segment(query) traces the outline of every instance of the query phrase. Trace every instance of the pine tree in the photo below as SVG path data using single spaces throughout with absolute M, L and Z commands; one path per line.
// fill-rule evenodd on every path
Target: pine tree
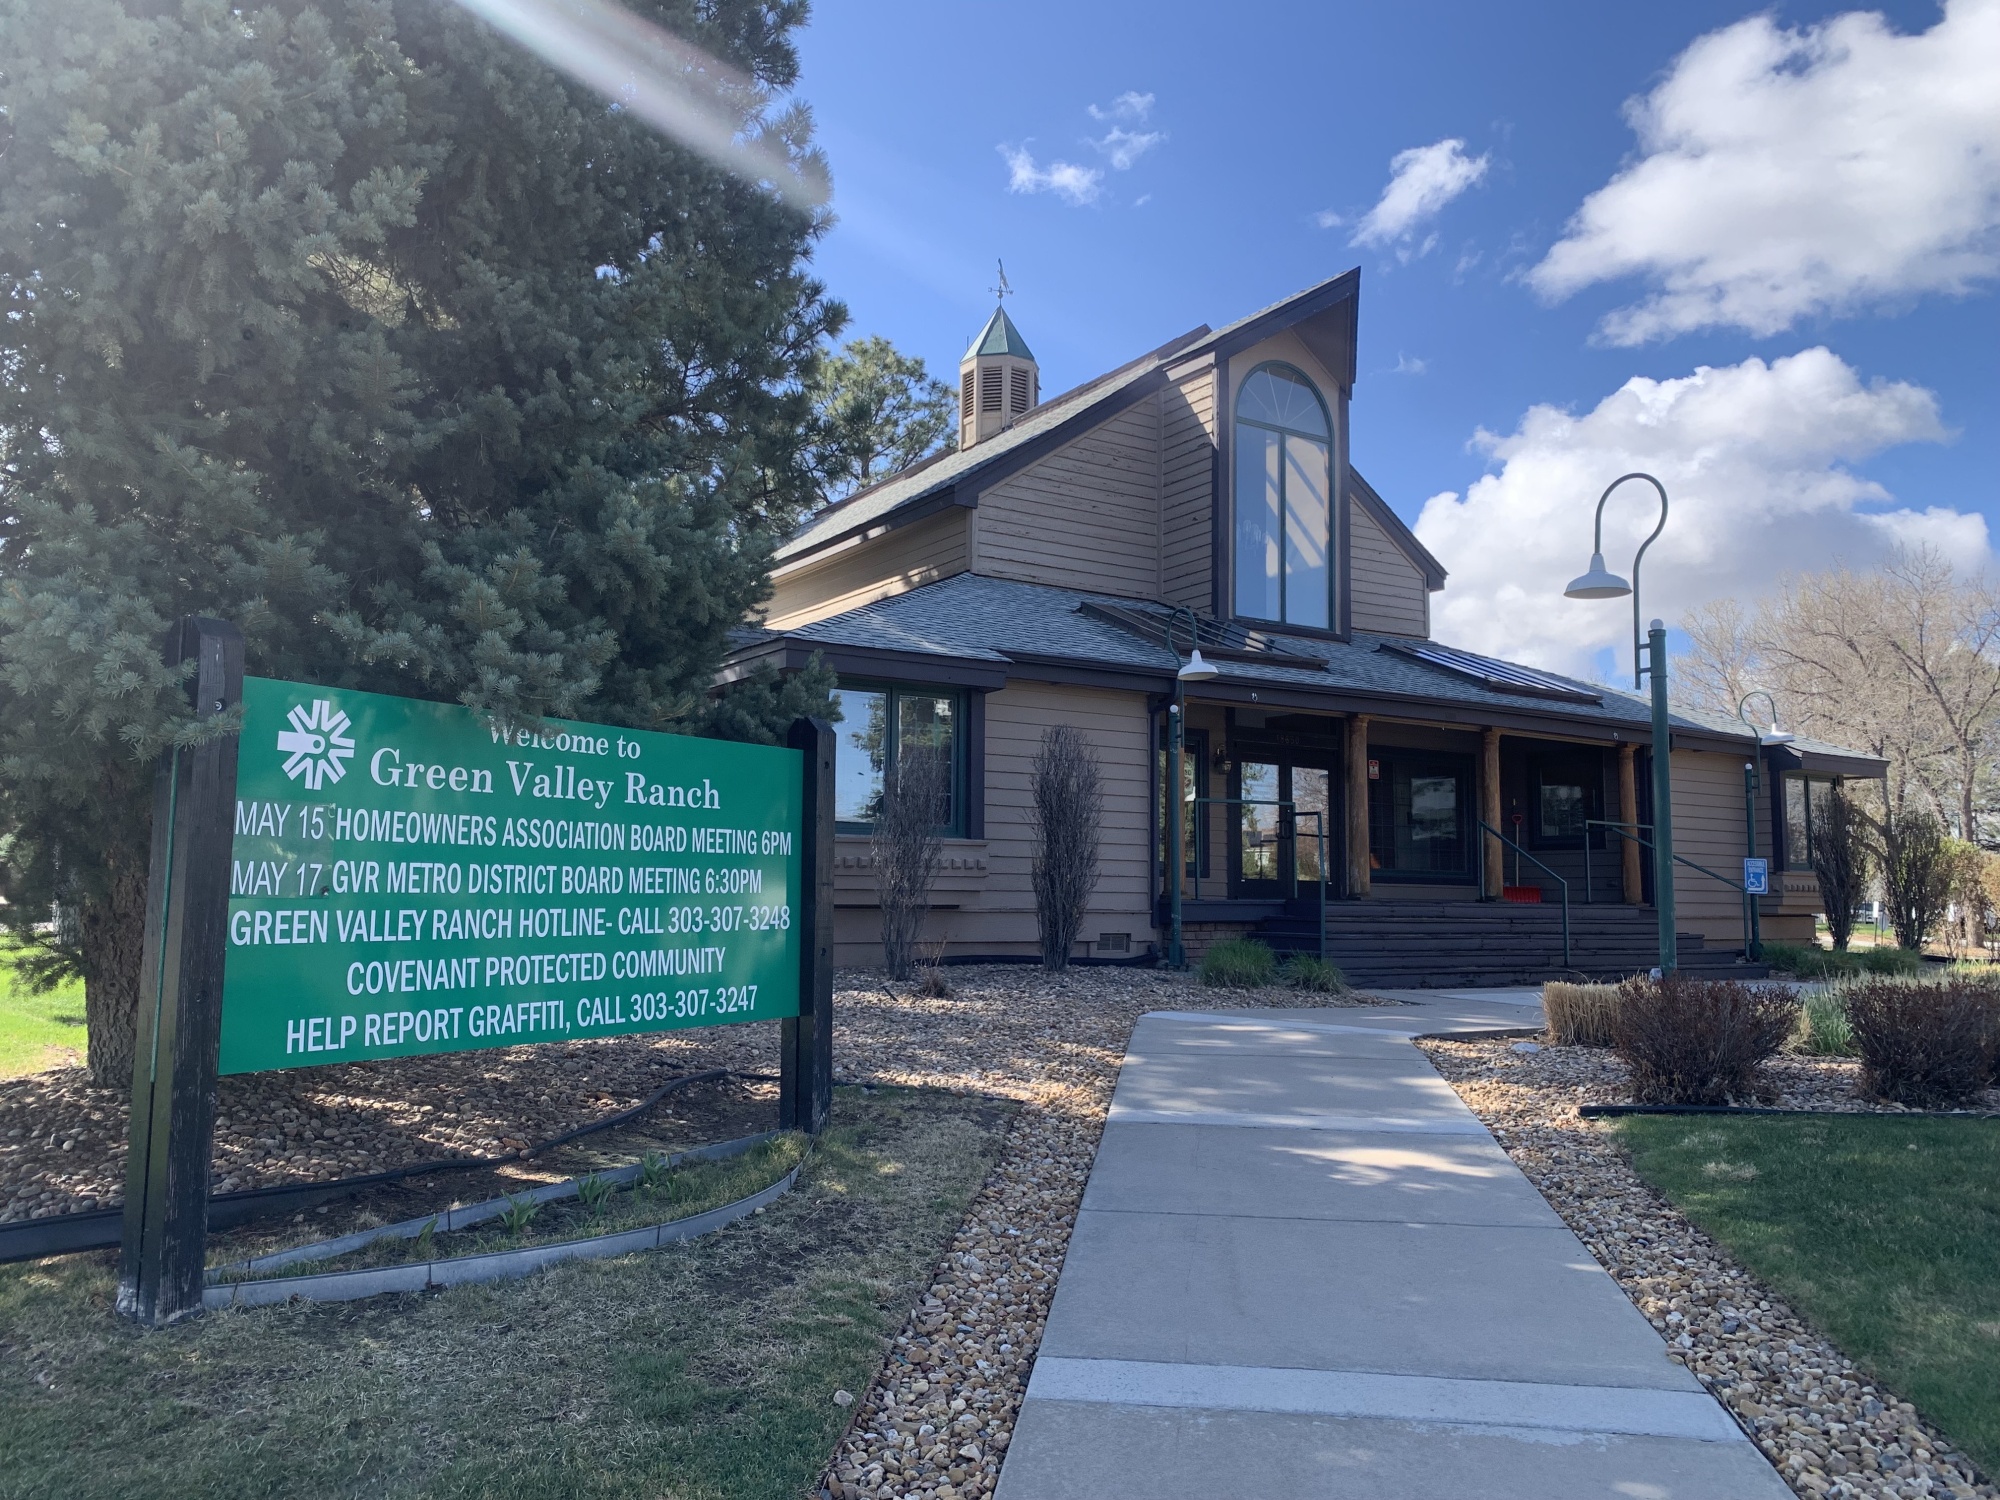
M 842 351 L 823 360 L 812 389 L 815 412 L 814 460 L 829 498 L 837 499 L 899 471 L 938 451 L 955 448 L 956 398 L 950 386 L 930 376 L 921 357 L 905 356 L 887 338 L 873 336 L 852 340 Z
M 84 976 L 93 1068 L 102 1083 L 128 1080 L 155 755 L 193 734 L 179 680 L 157 657 L 168 622 L 191 611 L 232 619 L 245 630 L 252 673 L 459 702 L 509 718 L 559 717 L 768 737 L 773 721 L 824 695 L 825 679 L 760 684 L 719 718 L 705 696 L 728 633 L 762 600 L 769 550 L 814 495 L 802 444 L 818 347 L 845 318 L 805 267 L 823 220 L 709 164 L 547 68 L 455 6 L 431 0 L 280 0 L 256 9 L 207 0 L 0 0 L 0 543 L 0 862 L 8 924 L 35 945 L 38 973 Z M 628 7 L 731 63 L 759 86 L 738 96 L 744 132 L 779 141 L 805 171 L 820 171 L 805 111 L 777 101 L 794 82 L 803 0 L 637 0 Z

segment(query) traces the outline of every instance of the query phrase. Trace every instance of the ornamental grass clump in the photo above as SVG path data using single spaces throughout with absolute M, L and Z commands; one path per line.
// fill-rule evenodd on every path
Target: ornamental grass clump
M 1799 1029 L 1792 1043 L 1792 1050 L 1808 1056 L 1847 1057 L 1857 1055 L 1853 1032 L 1847 1017 L 1844 995 L 1847 985 L 1839 984 L 1811 991 L 1803 999 Z
M 1276 961 L 1272 948 L 1256 939 L 1234 938 L 1212 944 L 1203 954 L 1198 970 L 1198 981 L 1205 986 L 1228 988 L 1259 988 L 1271 985 L 1276 977 Z
M 1607 984 L 1582 984 L 1551 981 L 1544 984 L 1542 997 L 1549 1041 L 1553 1045 L 1582 1046 L 1607 1048 L 1613 1045 L 1613 1021 L 1617 1008 L 1619 986 Z
M 1718 1105 L 1753 1098 L 1758 1067 L 1779 1052 L 1798 1027 L 1799 1002 L 1785 987 L 1668 975 L 1660 979 L 1632 978 L 1619 986 L 1612 1030 L 1612 1046 L 1630 1069 L 1635 1103 Z
M 1846 1014 L 1863 1065 L 1861 1087 L 1866 1093 L 1914 1108 L 1950 1108 L 1971 1102 L 1993 1075 L 1996 1042 L 2000 1042 L 2000 990 L 1985 976 L 1954 975 L 1923 982 L 1876 979 L 1857 981 L 1843 992 Z
M 1339 967 L 1315 955 L 1307 954 L 1292 954 L 1278 966 L 1277 979 L 1286 987 L 1315 993 L 1344 994 L 1349 988 L 1344 973 Z

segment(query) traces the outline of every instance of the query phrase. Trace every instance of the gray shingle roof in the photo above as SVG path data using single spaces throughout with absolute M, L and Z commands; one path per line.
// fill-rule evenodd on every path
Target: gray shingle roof
M 1177 654 L 1120 626 L 1078 611 L 1090 602 L 1167 617 L 1172 611 L 1160 604 L 965 573 L 789 631 L 769 633 L 807 645 L 881 650 L 995 664 L 1027 658 L 1170 675 L 1181 664 Z M 1601 699 L 1598 703 L 1568 702 L 1503 692 L 1460 674 L 1378 647 L 1409 640 L 1358 631 L 1346 642 L 1265 630 L 1286 649 L 1324 661 L 1323 670 L 1260 662 L 1214 661 L 1222 680 L 1485 707 L 1516 714 L 1531 713 L 1605 725 L 1642 728 L 1650 725 L 1650 700 L 1642 694 L 1545 673 Z M 1735 719 L 1698 710 L 1675 709 L 1675 726 L 1755 744 L 1755 736 Z M 1801 739 L 1792 748 L 1847 758 L 1868 758 L 1865 753 Z

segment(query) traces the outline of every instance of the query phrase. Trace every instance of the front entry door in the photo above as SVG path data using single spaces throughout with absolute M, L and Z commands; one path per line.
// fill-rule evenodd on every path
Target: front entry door
M 1236 835 L 1232 861 L 1236 895 L 1248 899 L 1288 899 L 1316 888 L 1321 878 L 1322 848 L 1329 867 L 1334 859 L 1333 775 L 1327 769 L 1277 759 L 1239 761 L 1234 822 Z

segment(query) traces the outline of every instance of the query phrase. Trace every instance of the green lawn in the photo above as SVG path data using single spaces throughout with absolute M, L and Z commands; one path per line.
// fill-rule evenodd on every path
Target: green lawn
M 1010 1107 L 932 1092 L 838 1090 L 833 1124 L 793 1190 L 757 1216 L 683 1247 L 560 1268 L 516 1282 L 317 1306 L 299 1305 L 211 1315 L 165 1331 L 141 1332 L 111 1314 L 115 1258 L 99 1254 L 0 1269 L 0 1495 L 12 1500 L 141 1496 L 506 1497 L 511 1500 L 796 1500 L 830 1456 L 852 1410 L 833 1403 L 836 1389 L 862 1395 L 995 1157 Z
M 1705 1118 L 1638 1116 L 1620 1120 L 1618 1130 L 1639 1171 L 1695 1222 L 1824 1331 L 1845 1353 L 1942 1427 L 1988 1473 L 2000 1472 L 2000 1121 L 1895 1118 L 1886 1116 Z
M 18 949 L 12 942 L 0 943 L 0 1079 L 82 1061 L 86 1050 L 83 987 L 79 980 L 42 994 L 32 994 L 16 977 Z

